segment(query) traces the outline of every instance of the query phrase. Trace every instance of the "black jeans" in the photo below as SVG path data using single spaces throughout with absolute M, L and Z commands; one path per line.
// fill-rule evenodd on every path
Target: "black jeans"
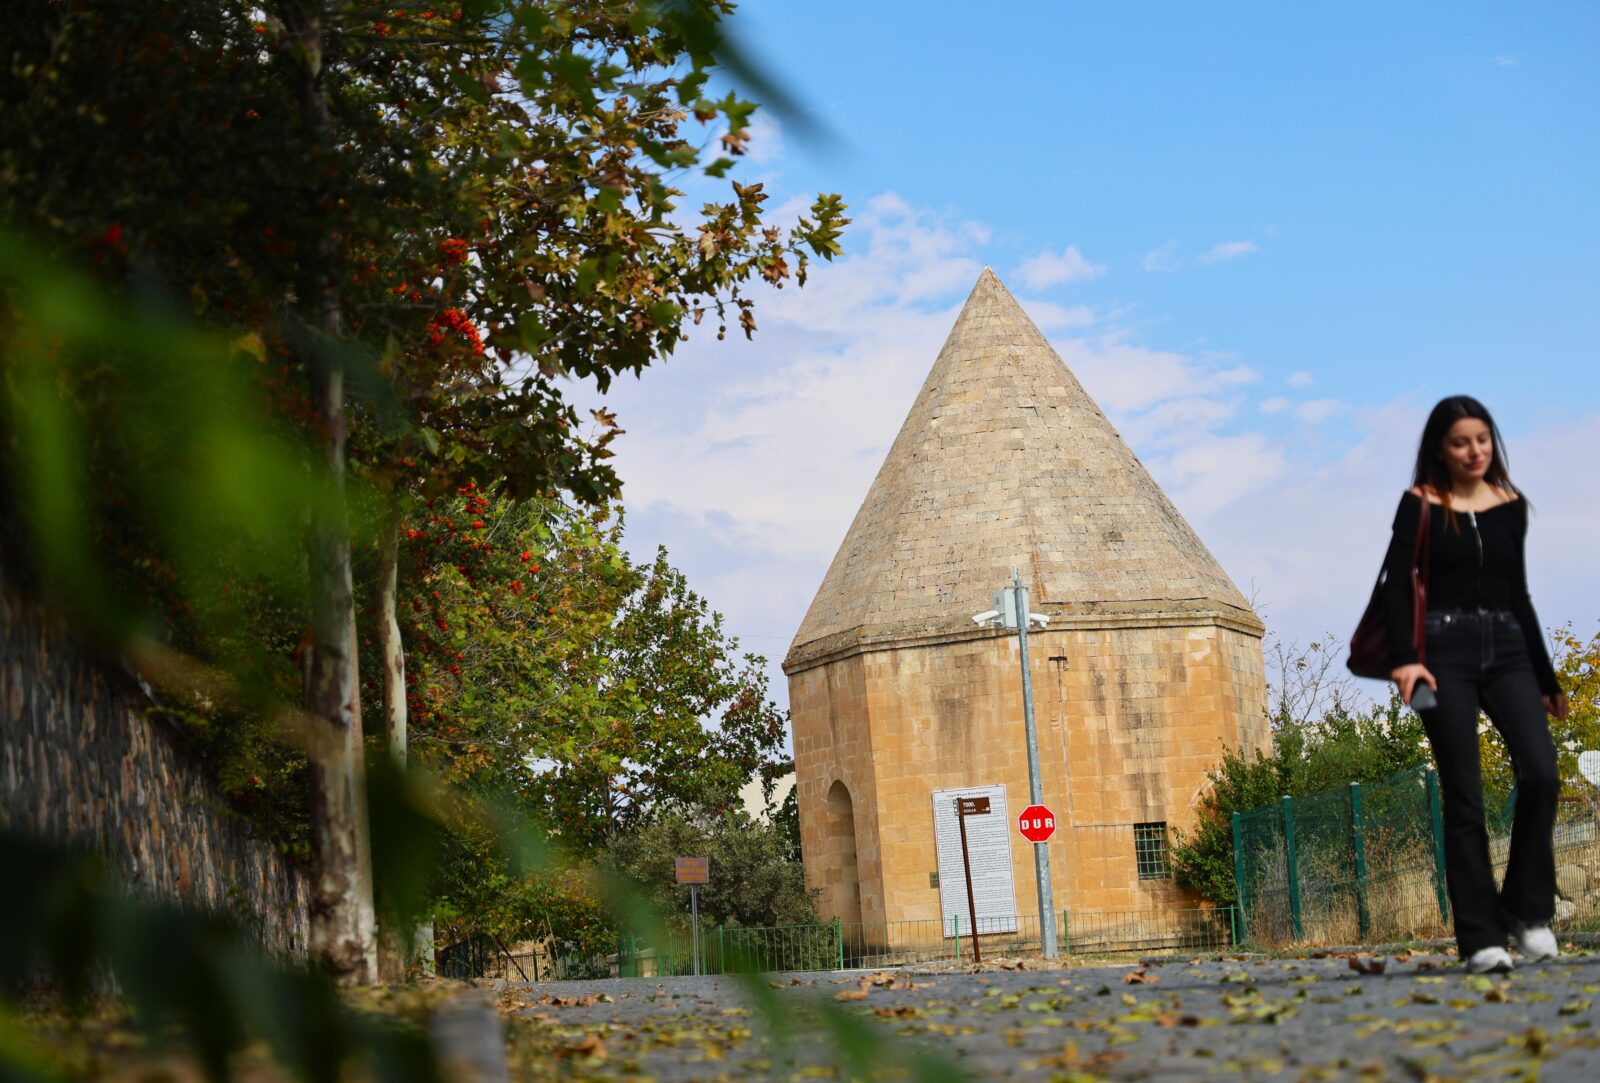
M 1437 765 L 1442 794 L 1447 882 L 1459 951 L 1464 958 L 1481 948 L 1506 946 L 1509 921 L 1547 925 L 1553 915 L 1556 888 L 1552 836 L 1559 789 L 1556 755 L 1538 685 L 1516 617 L 1505 611 L 1454 611 L 1427 615 L 1427 666 L 1438 682 L 1438 707 L 1420 713 Z M 1508 867 L 1497 898 L 1483 805 L 1477 720 L 1481 706 L 1505 742 L 1514 766 L 1517 791 Z

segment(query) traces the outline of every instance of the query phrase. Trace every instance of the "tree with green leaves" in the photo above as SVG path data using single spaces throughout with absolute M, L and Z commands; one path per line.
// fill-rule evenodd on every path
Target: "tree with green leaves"
M 1375 782 L 1427 761 L 1428 751 L 1420 720 L 1392 693 L 1387 703 L 1361 710 L 1335 700 L 1326 705 L 1321 716 L 1301 722 L 1291 720 L 1295 709 L 1287 703 L 1310 702 L 1303 697 L 1288 702 L 1281 694 L 1274 697 L 1275 724 L 1271 752 L 1224 749 L 1221 761 L 1208 775 L 1209 784 L 1199 799 L 1192 828 L 1178 832 L 1170 847 L 1170 864 L 1177 884 L 1220 906 L 1236 902 L 1231 816 L 1271 806 L 1286 796 L 1307 796 L 1346 786 L 1352 781 Z M 1279 673 L 1303 673 L 1297 668 Z
M 1568 696 L 1569 711 L 1566 719 L 1549 718 L 1550 731 L 1557 750 L 1557 767 L 1564 794 L 1595 799 L 1595 788 L 1578 771 L 1577 758 L 1584 750 L 1600 750 L 1600 631 L 1586 641 L 1568 626 L 1555 631 L 1553 658 L 1558 682 Z M 1515 786 L 1515 773 L 1503 741 L 1485 716 L 1480 718 L 1481 756 L 1484 784 L 1507 793 Z
M 406 672 L 414 758 L 438 776 L 469 792 L 498 795 L 550 827 L 569 866 L 596 860 L 619 838 L 669 816 L 718 816 L 739 806 L 738 791 L 753 777 L 777 776 L 790 768 L 783 749 L 786 716 L 768 700 L 762 659 L 743 655 L 716 615 L 660 550 L 650 564 L 636 564 L 621 547 L 623 522 L 603 509 L 585 509 L 549 500 L 510 501 L 470 486 L 434 502 L 406 528 L 402 554 L 408 571 L 400 623 L 414 663 Z M 445 927 L 461 937 L 489 931 L 508 942 L 533 937 L 557 898 L 569 898 L 571 874 L 527 884 L 488 869 L 484 840 L 452 840 L 452 866 L 440 887 Z
M 615 838 L 606 853 L 606 864 L 652 906 L 654 912 L 674 916 L 673 924 L 682 928 L 688 909 L 687 892 L 674 883 L 674 858 L 681 856 L 709 856 L 711 870 L 710 881 L 699 891 L 699 908 L 704 924 L 753 927 L 815 925 L 821 922 L 816 906 L 816 891 L 806 888 L 802 866 L 789 855 L 787 842 L 781 827 L 753 818 L 740 808 L 719 813 L 672 813 Z
M 604 461 L 618 421 L 602 413 L 598 436 L 585 435 L 558 379 L 607 380 L 656 362 L 704 315 L 754 332 L 749 282 L 803 281 L 808 255 L 833 256 L 845 218 L 836 196 L 784 231 L 763 221 L 760 186 L 732 184 L 730 200 L 687 215 L 670 180 L 693 167 L 721 177 L 745 146 L 752 106 L 735 95 L 707 96 L 729 4 L 478 0 L 429 6 L 287 0 L 257 4 L 184 0 L 30 0 L 13 17 L 0 89 L 0 214 L 58 255 L 77 259 L 132 297 L 161 297 L 236 339 L 261 411 L 327 484 L 301 510 L 303 558 L 275 566 L 273 605 L 303 614 L 297 654 L 303 665 L 315 951 L 353 981 L 375 974 L 357 761 L 361 719 L 352 541 L 382 553 L 383 605 L 396 605 L 397 533 L 409 509 L 468 480 L 519 498 L 565 490 L 587 501 L 614 495 L 617 480 Z M 158 464 L 117 454 L 101 439 L 91 489 L 105 551 L 132 550 L 148 573 L 128 597 L 188 607 L 164 644 L 204 663 L 223 663 L 207 646 L 227 606 L 172 587 L 169 532 L 153 527 L 139 471 Z M 131 390 L 114 366 L 86 364 L 63 385 L 89 431 L 114 434 Z M 381 615 L 388 733 L 403 735 L 404 670 L 393 610 Z

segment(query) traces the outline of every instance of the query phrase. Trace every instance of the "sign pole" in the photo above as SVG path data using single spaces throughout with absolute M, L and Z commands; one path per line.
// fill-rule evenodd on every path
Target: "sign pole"
M 958 798 L 956 800 L 956 808 L 960 837 L 974 959 L 975 964 L 981 963 L 981 953 L 978 936 L 975 897 L 973 890 L 968 843 L 965 821 L 969 814 L 976 815 L 989 814 L 991 805 L 987 797 Z
M 675 857 L 674 862 L 675 883 L 689 886 L 691 901 L 691 947 L 693 954 L 693 971 L 695 976 L 701 976 L 702 970 L 700 946 L 700 933 L 698 913 L 698 886 L 709 883 L 709 860 L 705 857 Z
M 693 970 L 695 976 L 701 976 L 700 941 L 700 934 L 697 899 L 698 893 L 698 884 L 690 883 L 691 905 L 692 949 L 694 957 Z
M 1028 645 L 1028 624 L 1027 590 L 1023 587 L 1018 568 L 1013 567 L 1014 585 L 1023 692 L 1026 742 L 1031 805 L 1043 805 L 1043 796 L 1035 723 Z M 1034 843 L 1036 890 L 1040 924 L 1042 956 L 1048 960 L 1058 956 L 1049 855 L 1046 842 Z

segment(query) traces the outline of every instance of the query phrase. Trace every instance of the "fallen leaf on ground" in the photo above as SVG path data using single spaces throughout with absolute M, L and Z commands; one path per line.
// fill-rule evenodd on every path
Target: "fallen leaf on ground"
M 875 1009 L 875 1014 L 880 1017 L 891 1018 L 912 1018 L 919 1017 L 922 1013 L 918 1007 L 910 1005 L 899 1005 L 892 1008 L 888 1007 Z
M 1380 975 L 1384 973 L 1386 968 L 1386 960 L 1379 958 L 1368 958 L 1360 956 L 1353 956 L 1348 959 L 1349 969 L 1363 975 Z
M 604 1040 L 597 1034 L 590 1034 L 577 1044 L 567 1047 L 562 1050 L 563 1055 L 589 1057 L 597 1059 L 605 1059 L 607 1052 Z
M 1159 975 L 1149 973 L 1143 969 L 1127 972 L 1122 979 L 1122 984 L 1152 984 L 1160 981 Z

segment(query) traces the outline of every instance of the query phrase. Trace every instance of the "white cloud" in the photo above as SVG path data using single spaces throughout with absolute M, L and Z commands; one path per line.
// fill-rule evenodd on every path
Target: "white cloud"
M 1142 260 L 1142 268 L 1148 272 L 1170 272 L 1178 270 L 1179 264 L 1177 256 L 1178 242 L 1174 239 L 1168 241 L 1147 253 Z
M 1244 433 L 1233 435 L 1209 435 L 1168 454 L 1149 459 L 1146 464 L 1168 495 L 1186 515 L 1211 514 L 1283 475 L 1289 468 L 1284 448 L 1260 433 Z
M 1296 388 L 1303 388 L 1308 387 L 1314 382 L 1314 378 L 1310 372 L 1302 370 L 1293 373 L 1285 379 L 1288 386 Z
M 1520 61 L 1519 58 L 1507 55 L 1500 55 L 1492 58 L 1491 63 L 1496 66 L 1505 67 L 1513 67 L 1519 65 Z
M 1191 445 L 1210 436 L 1216 429 L 1231 420 L 1237 412 L 1238 398 L 1215 398 L 1197 394 L 1161 402 L 1142 413 L 1124 418 L 1120 423 L 1119 433 L 1133 446 L 1147 452 L 1168 451 Z
M 982 224 L 930 214 L 891 192 L 856 208 L 843 259 L 816 266 L 806 289 L 769 292 L 758 298 L 756 341 L 715 342 L 704 327 L 669 360 L 615 386 L 606 399 L 628 432 L 614 445 L 624 480 L 630 545 L 645 554 L 661 541 L 748 648 L 768 655 L 772 695 L 786 701 L 779 661 L 978 273 L 989 231 Z M 1259 596 L 1270 628 L 1288 641 L 1349 632 L 1370 589 L 1427 405 L 1406 398 L 1374 408 L 1327 398 L 1304 401 L 1266 393 L 1256 368 L 1221 349 L 1198 354 L 1152 346 L 1120 322 L 1124 314 L 1026 299 L 1024 305 L 1247 596 Z M 1600 614 L 1600 581 L 1588 573 L 1589 539 L 1600 533 L 1600 508 L 1570 484 L 1570 465 L 1587 445 L 1583 423 L 1510 437 L 1518 477 L 1539 504 L 1529 547 L 1536 599 L 1547 623 L 1575 620 L 1588 629 Z M 1289 431 L 1263 414 L 1296 419 Z M 1296 373 L 1286 382 L 1297 389 L 1312 382 Z
M 1044 332 L 1089 326 L 1096 322 L 1096 314 L 1091 306 L 1081 305 L 1065 307 L 1052 302 L 1025 298 L 1017 298 L 1018 302 L 1038 327 Z
M 1310 460 L 1291 443 L 1276 446 L 1280 471 L 1271 471 L 1272 445 L 1257 449 L 1270 460 L 1262 464 L 1249 447 L 1236 448 L 1238 462 L 1219 452 L 1209 469 L 1188 461 L 1175 470 L 1156 460 L 1152 470 L 1243 592 L 1258 597 L 1268 629 L 1287 641 L 1309 642 L 1331 632 L 1345 640 L 1354 627 L 1379 569 L 1398 498 L 1407 484 L 1417 438 L 1431 403 L 1407 397 L 1378 406 L 1349 410 L 1348 446 L 1320 461 Z M 1591 573 L 1591 540 L 1600 530 L 1600 507 L 1564 478 L 1600 420 L 1600 413 L 1576 421 L 1507 435 L 1519 481 L 1536 503 L 1528 543 L 1530 587 L 1542 622 L 1547 628 L 1574 621 L 1580 630 L 1591 634 L 1600 615 L 1600 583 Z M 1234 484 L 1230 500 L 1219 501 L 1227 476 L 1252 469 L 1258 478 Z M 1383 686 L 1361 681 L 1362 689 L 1380 695 Z
M 1324 398 L 1301 403 L 1294 407 L 1294 415 L 1300 420 L 1309 424 L 1319 424 L 1343 411 L 1346 405 L 1337 399 Z
M 765 165 L 778 159 L 783 152 L 785 143 L 781 124 L 775 113 L 766 109 L 758 109 L 750 119 L 748 140 L 745 156 L 749 161 Z
M 1103 264 L 1095 264 L 1086 259 L 1075 245 L 1070 245 L 1061 253 L 1046 252 L 1040 253 L 1023 262 L 1016 272 L 1017 278 L 1025 285 L 1033 289 L 1043 289 L 1060 284 L 1097 278 L 1103 275 L 1106 269 Z
M 1253 242 L 1246 240 L 1220 242 L 1199 257 L 1200 262 L 1207 264 L 1231 261 L 1258 252 L 1260 247 Z
M 1113 415 L 1145 411 L 1157 403 L 1186 396 L 1217 394 L 1258 380 L 1257 374 L 1246 366 L 1214 367 L 1186 354 L 1149 348 L 1130 341 L 1126 331 L 1112 330 L 1093 338 L 1056 339 L 1051 343 L 1099 404 Z

